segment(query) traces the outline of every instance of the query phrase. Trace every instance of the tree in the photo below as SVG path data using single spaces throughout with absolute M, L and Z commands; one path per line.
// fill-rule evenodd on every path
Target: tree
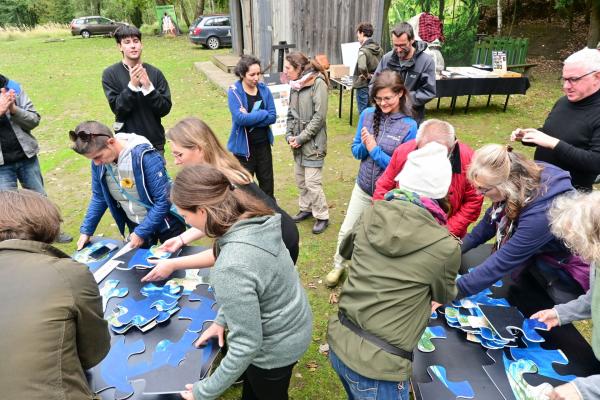
M 502 30 L 502 4 L 501 0 L 497 0 L 497 35 L 500 36 L 501 36 Z
M 597 47 L 600 41 L 600 0 L 591 0 L 590 19 L 590 24 L 589 28 L 588 35 L 587 47 L 593 48 Z
M 0 3 L 0 25 L 10 24 L 11 25 L 34 27 L 38 22 L 38 14 L 36 13 L 34 0 L 2 0 Z
M 197 0 L 196 5 L 196 7 L 194 15 L 194 19 L 195 19 L 204 14 L 205 2 L 205 0 Z

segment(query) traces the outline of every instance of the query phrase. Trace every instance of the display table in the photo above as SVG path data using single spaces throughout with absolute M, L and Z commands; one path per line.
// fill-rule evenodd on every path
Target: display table
M 189 277 L 195 284 L 186 287 L 180 285 L 182 295 L 177 301 L 177 310 L 165 321 L 144 332 L 134 326 L 122 334 L 117 334 L 111 328 L 111 352 L 100 364 L 86 372 L 92 389 L 104 400 L 123 399 L 166 400 L 182 398 L 178 393 L 172 393 L 173 389 L 184 390 L 186 383 L 192 383 L 207 375 L 220 349 L 214 340 L 202 348 L 196 349 L 190 345 L 200 336 L 202 330 L 209 326 L 209 321 L 197 321 L 192 318 L 179 318 L 195 314 L 193 310 L 203 307 L 217 308 L 214 304 L 214 294 L 208 284 L 209 268 L 199 270 L 177 271 L 167 280 L 155 282 L 156 287 L 163 287 L 169 279 Z M 108 300 L 105 311 L 105 318 L 109 319 L 110 315 L 114 313 L 117 306 L 128 300 L 142 301 L 146 298 L 139 291 L 146 283 L 139 281 L 149 271 L 134 268 L 130 270 L 115 269 L 98 284 L 101 289 L 109 281 L 119 280 L 117 288 L 127 288 L 128 292 L 125 297 L 113 297 Z M 202 250 L 202 247 L 184 247 L 179 256 L 194 254 Z M 90 270 L 97 271 L 102 265 L 94 265 Z M 189 331 L 196 325 L 196 331 Z
M 499 400 L 515 398 L 501 395 L 498 384 L 505 393 L 510 392 L 502 359 L 503 351 L 509 358 L 510 352 L 507 348 L 487 351 L 481 344 L 467 341 L 466 334 L 459 329 L 449 327 L 443 315 L 439 314 L 437 319 L 431 319 L 429 326 L 443 326 L 447 339 L 432 339 L 436 349 L 428 354 L 415 349 L 413 368 L 412 383 L 415 399 L 432 400 L 455 399 L 438 381 L 431 383 L 440 387 L 426 386 L 432 379 L 427 371 L 428 366 L 439 365 L 445 367 L 449 381 L 468 381 L 475 394 L 474 399 Z M 537 331 L 546 340 L 540 344 L 546 350 L 560 349 L 568 360 L 568 364 L 563 365 L 547 361 L 543 367 L 552 367 L 557 374 L 564 375 L 587 376 L 600 373 L 600 364 L 596 359 L 590 346 L 572 324 L 556 327 L 549 331 Z M 507 299 L 510 304 L 517 307 L 526 318 L 540 310 L 553 307 L 553 303 L 547 294 L 529 274 L 526 272 L 520 276 L 518 283 L 509 278 L 504 279 L 502 287 L 492 287 L 493 297 Z M 566 383 L 534 373 L 525 373 L 523 376 L 526 382 L 533 386 L 547 382 L 554 386 Z M 490 354 L 495 357 L 495 361 L 490 358 Z M 435 397 L 430 394 L 437 391 Z M 493 381 L 489 375 L 496 377 Z M 422 392 L 425 386 L 426 393 Z M 444 393 L 445 397 L 439 394 Z
M 341 118 L 343 93 L 344 90 L 350 90 L 350 102 L 349 121 L 349 125 L 352 126 L 353 124 L 353 115 L 354 93 L 354 88 L 352 87 L 352 83 L 344 82 L 339 78 L 330 78 L 330 81 L 334 83 L 338 86 L 339 90 L 338 118 Z

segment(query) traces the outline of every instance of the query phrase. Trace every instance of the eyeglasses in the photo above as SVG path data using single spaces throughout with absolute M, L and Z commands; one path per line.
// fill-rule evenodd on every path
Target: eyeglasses
M 482 195 L 486 195 L 489 192 L 495 188 L 493 187 L 486 188 L 478 186 L 477 186 L 476 185 L 475 190 Z
M 594 73 L 598 72 L 598 70 L 594 70 L 587 73 L 577 77 L 572 77 L 568 78 L 562 77 L 560 79 L 563 84 L 566 82 L 571 83 L 569 84 L 574 84 L 581 80 L 583 78 Z
M 172 152 L 173 157 L 176 159 L 181 159 L 181 158 L 183 155 L 183 153 L 179 152 Z
M 69 136 L 70 140 L 74 142 L 78 139 L 86 143 L 91 141 L 93 136 L 98 136 L 113 137 L 108 134 L 104 133 L 93 133 L 84 131 L 80 131 L 76 132 L 71 130 L 70 132 L 69 130 Z
M 399 96 L 398 94 L 393 96 L 379 97 L 376 96 L 372 99 L 376 102 L 374 103 L 380 104 L 385 101 L 387 103 L 391 102 L 394 98 L 398 97 Z

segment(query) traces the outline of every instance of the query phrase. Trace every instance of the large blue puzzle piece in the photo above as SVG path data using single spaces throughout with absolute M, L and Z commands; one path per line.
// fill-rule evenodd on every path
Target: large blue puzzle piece
M 535 386 L 529 385 L 522 375 L 526 373 L 536 373 L 538 370 L 538 366 L 531 360 L 523 359 L 519 359 L 516 361 L 509 360 L 503 352 L 503 361 L 508 380 L 512 389 L 515 398 L 528 400 L 531 399 L 538 399 L 542 395 L 547 394 L 552 388 L 551 384 L 545 383 L 539 386 Z
M 542 342 L 546 340 L 538 334 L 535 329 L 538 329 L 547 331 L 548 329 L 547 325 L 543 322 L 536 319 L 525 319 L 521 328 L 514 328 L 521 330 L 526 340 L 530 342 Z
M 435 346 L 432 341 L 432 339 L 444 339 L 447 337 L 444 328 L 441 326 L 435 326 L 431 327 L 427 327 L 423 333 L 418 343 L 417 347 L 419 351 L 424 352 L 431 352 L 435 350 Z
M 108 302 L 111 298 L 116 297 L 120 298 L 125 297 L 128 293 L 128 288 L 122 288 L 116 289 L 120 281 L 115 279 L 111 279 L 105 281 L 104 285 L 99 289 L 100 295 L 102 296 L 103 308 L 104 313 L 107 307 Z
M 94 242 L 87 245 L 82 249 L 73 253 L 72 258 L 76 261 L 86 264 L 92 273 L 96 272 L 100 267 L 118 251 L 122 244 L 121 242 L 113 239 L 103 239 L 99 240 L 94 240 Z
M 159 246 L 153 246 L 147 249 L 137 249 L 134 253 L 128 260 L 126 264 L 123 264 L 116 268 L 123 270 L 130 270 L 134 268 L 141 269 L 152 269 L 155 265 L 149 262 L 150 259 L 156 259 L 154 260 L 170 258 L 173 254 L 159 250 Z
M 508 307 L 510 306 L 507 300 L 503 298 L 498 299 L 496 298 L 488 297 L 493 294 L 490 289 L 485 289 L 478 293 L 452 302 L 452 305 L 456 307 L 471 308 L 480 305 Z
M 437 379 L 453 394 L 455 398 L 459 398 L 468 399 L 474 398 L 475 394 L 470 384 L 466 381 L 452 381 L 448 380 L 446 373 L 446 369 L 442 366 L 435 365 L 427 368 L 427 370 L 432 379 Z
M 542 348 L 539 342 L 532 342 L 524 340 L 528 348 L 514 348 L 510 349 L 511 355 L 515 360 L 523 359 L 530 360 L 536 364 L 538 368 L 538 374 L 551 378 L 566 382 L 570 382 L 577 377 L 573 375 L 559 375 L 552 367 L 552 363 L 567 365 L 569 361 L 561 350 L 549 350 Z
M 216 316 L 217 312 L 212 308 L 215 303 L 215 301 L 205 297 L 200 296 L 200 306 L 193 308 L 187 307 L 183 308 L 179 315 L 179 319 L 190 319 L 191 321 L 187 329 L 188 331 L 198 332 L 202 331 L 204 323 L 207 321 L 213 321 Z

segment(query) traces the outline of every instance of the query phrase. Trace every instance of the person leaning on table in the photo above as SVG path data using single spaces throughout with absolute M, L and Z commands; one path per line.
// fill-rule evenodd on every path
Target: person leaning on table
M 600 192 L 596 191 L 588 194 L 579 193 L 562 196 L 556 200 L 549 212 L 550 228 L 553 234 L 564 241 L 573 251 L 591 263 L 590 272 L 590 289 L 583 295 L 565 304 L 560 304 L 551 309 L 543 310 L 534 314 L 530 317 L 547 323 L 549 329 L 576 321 L 591 318 L 593 323 L 592 334 L 592 348 L 596 357 L 600 361 L 600 291 L 595 288 L 595 280 L 596 270 L 600 265 Z M 600 374 L 587 377 L 579 377 L 569 383 L 556 387 L 549 396 L 551 400 L 600 399 Z
M 54 399 L 94 399 L 94 394 L 88 386 L 84 371 L 98 364 L 108 352 L 110 347 L 110 338 L 106 322 L 103 318 L 102 301 L 96 282 L 86 266 L 71 260 L 69 256 L 51 245 L 59 233 L 61 218 L 57 207 L 41 194 L 28 190 L 0 191 L 0 280 L 2 287 L 0 294 L 0 318 L 3 322 L 0 349 L 3 359 L 0 365 L 0 386 L 3 399 L 43 400 Z

